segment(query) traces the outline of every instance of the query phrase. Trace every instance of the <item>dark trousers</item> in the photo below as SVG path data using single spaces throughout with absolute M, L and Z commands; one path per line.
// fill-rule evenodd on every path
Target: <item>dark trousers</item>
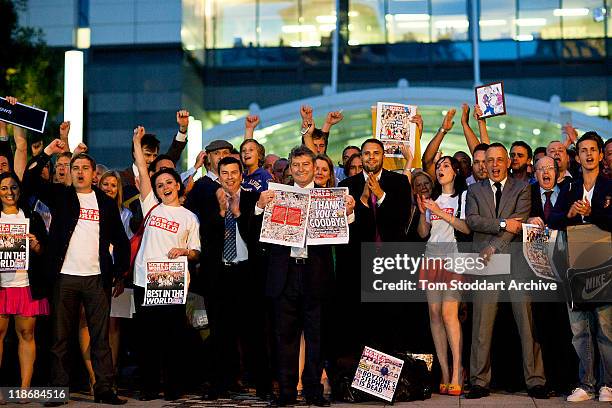
M 89 276 L 76 276 L 60 274 L 54 285 L 52 301 L 52 328 L 53 338 L 51 350 L 52 385 L 65 387 L 69 386 L 69 336 L 74 333 L 79 321 L 79 313 L 80 305 L 83 304 L 91 340 L 91 351 L 92 363 L 96 381 L 94 388 L 95 393 L 99 394 L 111 389 L 113 380 L 113 369 L 111 351 L 109 343 L 109 295 L 103 286 L 101 275 Z
M 136 310 L 135 319 L 140 339 L 138 343 L 138 359 L 140 378 L 140 390 L 144 393 L 158 393 L 160 389 L 160 373 L 164 386 L 164 393 L 169 394 L 180 394 L 181 377 L 183 362 L 185 357 L 182 353 L 186 315 L 185 305 L 166 305 L 142 306 L 144 299 L 144 287 L 134 286 L 134 297 Z
M 323 368 L 322 363 L 321 343 L 322 321 L 322 299 L 307 287 L 305 277 L 310 271 L 309 265 L 297 265 L 290 259 L 285 288 L 279 297 L 274 299 L 275 327 L 275 334 L 277 346 L 279 373 L 278 378 L 281 398 L 290 400 L 295 398 L 299 374 L 299 362 L 300 338 L 303 330 L 305 341 L 305 366 L 302 374 L 303 394 L 307 399 L 322 396 L 323 388 L 320 382 Z
M 213 352 L 213 386 L 217 392 L 226 392 L 236 384 L 240 376 L 241 361 L 258 393 L 271 391 L 271 380 L 269 354 L 266 339 L 267 314 L 263 286 L 263 280 L 260 269 L 246 261 L 233 265 L 222 265 L 220 271 L 214 271 L 209 290 L 206 297 Z

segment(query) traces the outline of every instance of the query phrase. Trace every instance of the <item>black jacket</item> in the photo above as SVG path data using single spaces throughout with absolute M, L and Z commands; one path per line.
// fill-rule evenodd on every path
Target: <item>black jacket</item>
M 50 227 L 49 238 L 49 243 L 46 253 L 46 273 L 51 283 L 61 271 L 71 238 L 79 218 L 80 205 L 76 191 L 74 187 L 44 182 L 40 176 L 42 169 L 50 157 L 43 152 L 33 160 L 25 172 L 23 183 L 26 193 L 34 193 L 51 208 L 53 220 Z M 111 287 L 113 277 L 120 278 L 129 266 L 130 246 L 122 224 L 117 204 L 98 188 L 93 186 L 99 208 L 100 220 L 99 249 L 99 260 L 101 272 L 105 287 Z M 109 251 L 109 246 L 113 244 L 113 257 Z
M 28 279 L 31 293 L 33 299 L 42 299 L 50 295 L 49 284 L 44 273 L 44 256 L 47 250 L 48 240 L 46 228 L 44 222 L 39 214 L 26 208 L 21 208 L 26 218 L 30 221 L 29 232 L 37 238 L 43 252 L 40 255 L 35 253 L 30 246 L 29 257 Z M 0 219 L 2 213 L 0 211 Z
M 373 212 L 369 207 L 364 206 L 360 199 L 365 186 L 365 179 L 363 173 L 359 173 L 340 182 L 339 187 L 349 187 L 349 193 L 355 200 L 355 221 L 350 228 L 350 244 L 356 244 L 375 241 L 375 223 L 383 242 L 402 242 L 406 241 L 411 208 L 411 188 L 406 176 L 383 169 L 379 183 L 382 189 L 386 194 L 383 202 L 377 209 L 375 222 Z
M 531 185 L 531 207 L 529 217 L 540 217 L 549 228 L 560 230 L 564 230 L 566 226 L 565 222 L 560 222 L 559 218 L 554 216 L 555 213 L 567 214 L 569 209 L 566 195 L 568 194 L 568 185 L 559 188 L 559 192 L 551 213 L 546 220 L 544 216 L 544 211 L 541 199 L 540 185 L 537 183 Z

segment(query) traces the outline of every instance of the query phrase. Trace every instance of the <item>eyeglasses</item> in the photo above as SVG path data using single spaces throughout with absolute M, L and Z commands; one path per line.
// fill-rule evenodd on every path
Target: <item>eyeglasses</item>
M 546 167 L 542 167 L 536 168 L 536 171 L 543 172 L 554 171 L 555 166 L 544 166 Z

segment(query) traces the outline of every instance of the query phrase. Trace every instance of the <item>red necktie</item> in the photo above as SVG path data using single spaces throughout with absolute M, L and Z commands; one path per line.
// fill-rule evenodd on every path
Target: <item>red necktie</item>
M 544 193 L 545 197 L 545 201 L 543 209 L 544 213 L 544 220 L 546 223 L 553 209 L 553 206 L 551 200 L 552 191 L 545 191 Z
M 377 198 L 375 194 L 371 192 L 369 200 L 369 205 L 372 210 L 375 224 L 375 242 L 382 242 L 382 239 L 380 235 L 377 223 Z

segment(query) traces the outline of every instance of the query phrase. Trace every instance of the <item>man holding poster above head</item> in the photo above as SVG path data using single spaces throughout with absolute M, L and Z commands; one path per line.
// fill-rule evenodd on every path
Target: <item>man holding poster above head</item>
M 323 396 L 323 388 L 320 382 L 323 369 L 321 348 L 322 340 L 322 316 L 325 311 L 322 305 L 329 296 L 333 278 L 333 262 L 331 245 L 310 245 L 302 240 L 302 245 L 289 247 L 277 243 L 270 245 L 266 292 L 273 300 L 279 371 L 278 376 L 280 392 L 278 403 L 282 406 L 293 404 L 296 399 L 296 388 L 299 375 L 298 367 L 301 331 L 305 334 L 306 360 L 302 376 L 303 392 L 307 405 L 327 406 L 331 405 Z M 262 193 L 255 207 L 255 215 L 261 215 L 266 211 L 266 216 L 276 218 L 268 222 L 278 224 L 282 222 L 291 226 L 307 222 L 300 203 L 305 200 L 308 209 L 309 193 L 307 189 L 317 188 L 314 182 L 315 154 L 304 145 L 292 149 L 289 160 L 296 190 L 292 198 L 296 203 L 280 213 L 281 208 L 275 209 L 276 215 L 269 215 L 275 199 L 274 183 L 270 183 L 269 190 Z M 348 222 L 352 222 L 355 202 L 348 194 L 345 199 Z M 261 229 L 263 235 L 266 223 Z M 300 196 L 299 189 L 305 193 Z

